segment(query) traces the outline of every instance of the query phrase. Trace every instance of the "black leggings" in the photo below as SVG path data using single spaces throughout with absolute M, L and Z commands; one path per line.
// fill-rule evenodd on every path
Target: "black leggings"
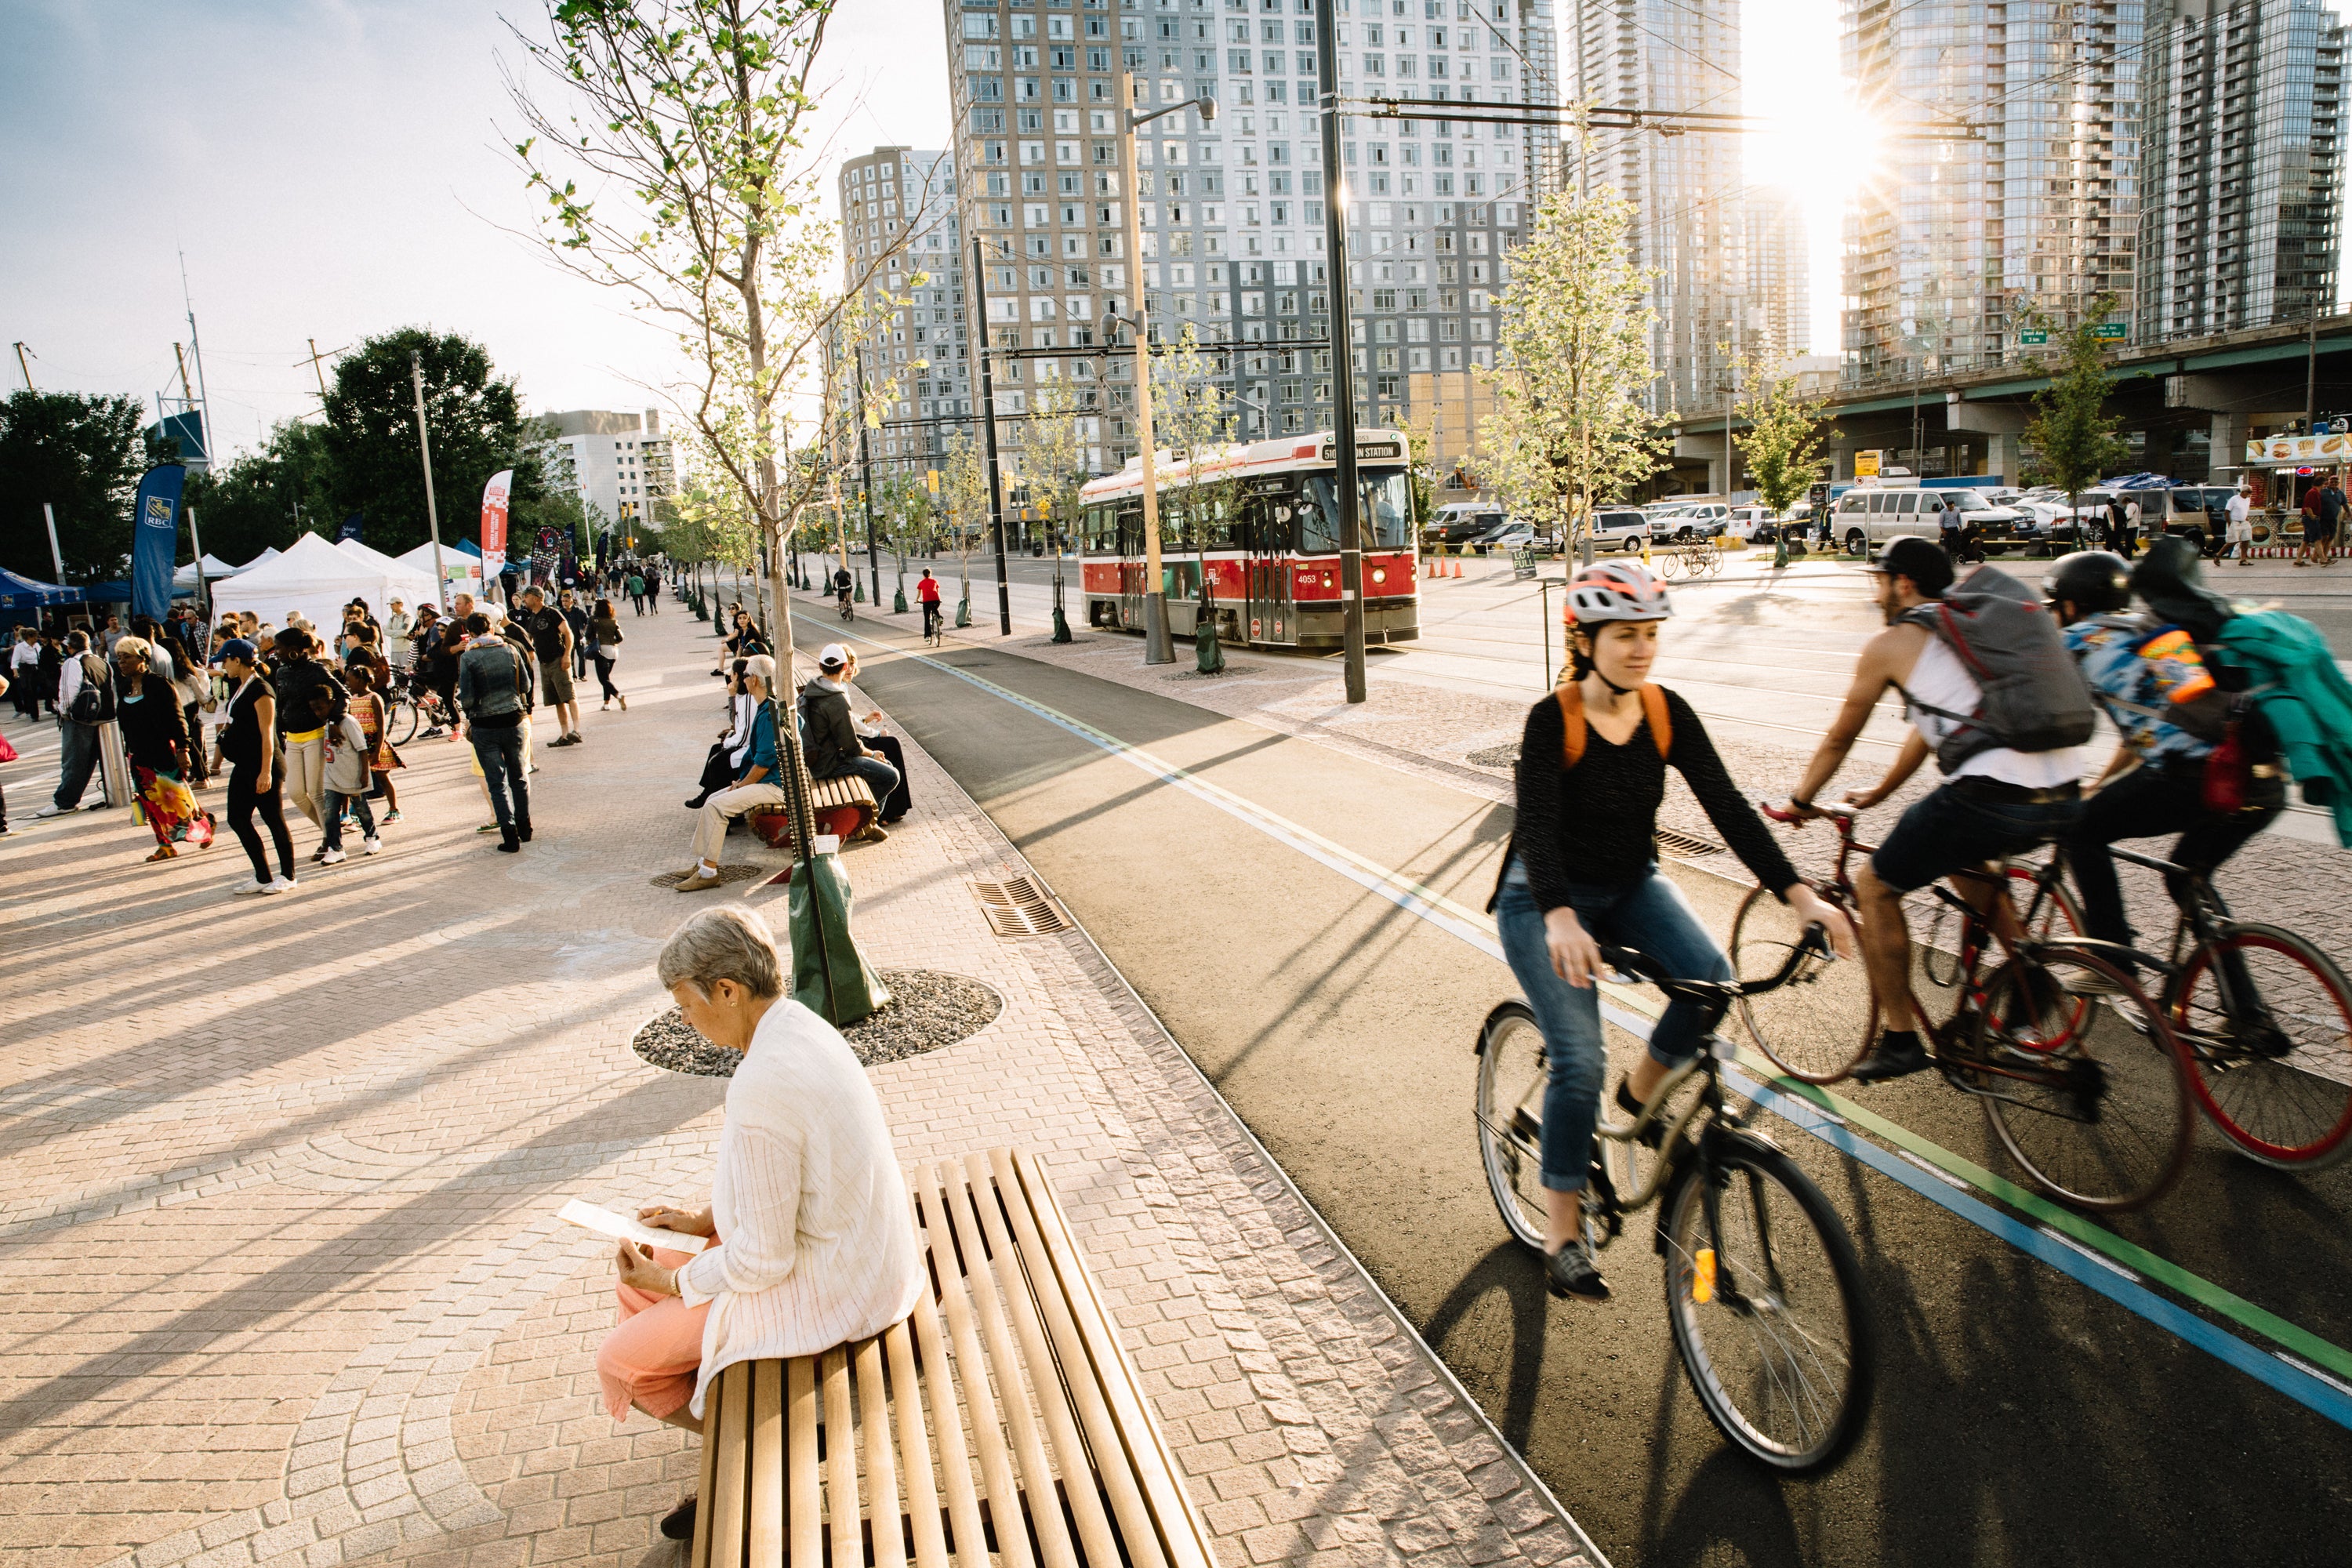
M 610 679 L 615 659 L 599 654 L 592 656 L 602 689 L 604 698 L 608 700 L 617 698 L 620 693 Z
M 257 880 L 267 882 L 272 879 L 262 838 L 252 820 L 257 812 L 268 825 L 277 851 L 281 876 L 291 881 L 295 874 L 294 849 L 284 816 L 280 779 L 274 777 L 271 788 L 265 794 L 254 789 L 257 770 L 235 765 L 231 771 L 227 791 L 226 808 L 230 826 L 251 859 Z

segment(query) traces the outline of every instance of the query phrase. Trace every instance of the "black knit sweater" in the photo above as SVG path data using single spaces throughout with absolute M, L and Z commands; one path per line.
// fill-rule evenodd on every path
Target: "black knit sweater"
M 182 767 L 189 737 L 178 694 L 171 683 L 151 671 L 142 674 L 137 689 L 138 701 L 118 701 L 118 712 L 126 755 L 132 763 L 161 773 Z
M 1624 885 L 1643 877 L 1654 861 L 1654 837 L 1669 762 L 1681 773 L 1717 832 L 1760 883 L 1777 893 L 1799 879 L 1795 870 L 1764 823 L 1730 778 L 1695 710 L 1675 693 L 1664 693 L 1673 736 L 1670 756 L 1662 759 L 1645 717 L 1623 744 L 1613 744 L 1588 721 L 1585 752 L 1573 770 L 1565 766 L 1563 720 L 1557 699 L 1548 696 L 1532 707 L 1525 728 L 1517 767 L 1516 826 L 1503 865 L 1506 873 L 1514 856 L 1525 866 L 1535 901 L 1545 911 L 1569 904 L 1570 885 Z

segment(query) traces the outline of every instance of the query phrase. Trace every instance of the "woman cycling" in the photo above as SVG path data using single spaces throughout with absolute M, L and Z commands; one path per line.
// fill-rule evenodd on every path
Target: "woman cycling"
M 1518 762 L 1516 824 L 1493 901 L 1504 950 L 1543 1031 L 1549 1071 L 1541 1122 L 1541 1182 L 1547 1196 L 1546 1273 L 1552 1293 L 1600 1300 L 1611 1294 L 1581 1236 L 1580 1211 L 1607 1060 L 1596 988 L 1600 941 L 1639 950 L 1683 978 L 1731 980 L 1732 970 L 1680 892 L 1658 869 L 1653 841 L 1668 764 L 1681 773 L 1713 824 L 1743 863 L 1804 921 L 1824 925 L 1840 956 L 1852 956 L 1854 939 L 1843 918 L 1800 879 L 1762 821 L 1735 786 L 1695 712 L 1682 698 L 1647 683 L 1671 604 L 1660 581 L 1639 564 L 1610 563 L 1582 568 L 1568 584 L 1572 677 L 1529 712 Z M 1616 1091 L 1618 1108 L 1634 1115 L 1667 1073 L 1696 1051 L 1700 1009 L 1688 1000 L 1673 999 L 1656 1025 L 1647 1055 Z

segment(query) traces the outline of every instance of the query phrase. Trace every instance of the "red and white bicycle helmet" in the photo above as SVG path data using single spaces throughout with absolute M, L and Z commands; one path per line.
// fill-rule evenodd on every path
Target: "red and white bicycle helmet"
M 1580 625 L 1597 625 L 1611 622 L 1663 621 L 1674 614 L 1664 582 L 1646 568 L 1633 563 L 1597 563 L 1582 568 L 1569 580 L 1565 599 L 1568 616 Z

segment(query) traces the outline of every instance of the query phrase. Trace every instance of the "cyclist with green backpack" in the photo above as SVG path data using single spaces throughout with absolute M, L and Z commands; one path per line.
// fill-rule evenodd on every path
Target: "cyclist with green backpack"
M 1681 773 L 1732 850 L 1805 921 L 1822 924 L 1841 955 L 1852 956 L 1854 940 L 1844 918 L 1803 882 L 1723 765 L 1696 714 L 1682 698 L 1650 682 L 1661 624 L 1673 614 L 1664 584 L 1638 563 L 1612 563 L 1582 568 L 1567 585 L 1572 676 L 1529 712 L 1517 766 L 1516 823 L 1489 910 L 1496 913 L 1502 947 L 1541 1029 L 1549 1074 L 1540 1120 L 1540 1180 L 1546 1206 L 1545 1270 L 1552 1294 L 1606 1300 L 1610 1292 L 1581 1237 L 1582 1205 L 1607 1061 L 1595 980 L 1602 973 L 1601 941 L 1640 951 L 1678 979 L 1731 981 L 1731 968 L 1679 890 L 1658 870 L 1654 839 L 1669 765 Z M 1656 1023 L 1646 1057 L 1617 1089 L 1617 1107 L 1635 1116 L 1671 1068 L 1695 1055 L 1706 1020 L 1702 1005 L 1678 996 Z
M 1879 784 L 1844 797 L 1853 806 L 1868 809 L 1893 795 L 1933 751 L 1945 782 L 1906 812 L 1855 879 L 1862 916 L 1862 944 L 1882 1021 L 1880 1038 L 1849 1076 L 1864 1083 L 1905 1076 L 1930 1065 L 1919 1034 L 1924 1019 L 1913 991 L 1905 895 L 1958 873 L 1979 871 L 2066 834 L 2080 814 L 2081 747 L 2095 727 L 2091 695 L 2061 639 L 2055 620 L 2028 588 L 1992 567 L 1979 568 L 1958 593 L 1946 552 L 1923 537 L 1906 535 L 1890 540 L 1869 567 L 1886 628 L 1865 646 L 1845 700 L 1788 805 L 1801 817 L 1818 816 L 1815 796 L 1831 783 L 1885 690 L 1899 692 L 1915 730 Z M 1964 877 L 1956 890 L 2001 921 L 1996 882 Z

